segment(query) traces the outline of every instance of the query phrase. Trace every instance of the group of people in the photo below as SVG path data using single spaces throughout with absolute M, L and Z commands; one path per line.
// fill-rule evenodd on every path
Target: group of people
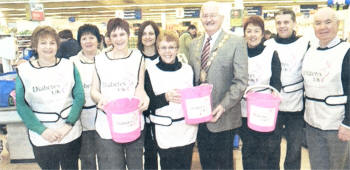
M 138 36 L 137 49 L 129 49 L 128 44 L 130 33 L 128 21 L 118 18 L 108 20 L 106 37 L 111 41 L 112 46 L 101 51 L 98 48 L 102 36 L 95 25 L 85 24 L 78 29 L 77 40 L 82 50 L 69 59 L 55 57 L 60 44 L 56 31 L 48 26 L 38 26 L 32 34 L 32 47 L 35 51 L 35 58 L 19 65 L 16 83 L 16 100 L 18 113 L 29 130 L 29 136 L 36 160 L 42 169 L 78 169 L 78 158 L 82 169 L 129 169 L 191 169 L 193 148 L 197 142 L 201 168 L 206 169 L 233 169 L 233 147 L 234 133 L 238 130 L 243 142 L 242 157 L 244 169 L 280 169 L 280 146 L 282 135 L 286 136 L 287 148 L 284 169 L 301 169 L 301 150 L 305 126 L 308 150 L 312 169 L 342 169 L 349 168 L 350 115 L 348 95 L 350 89 L 349 51 L 350 45 L 337 37 L 338 26 L 339 22 L 334 11 L 329 8 L 318 9 L 314 17 L 315 36 L 320 40 L 318 46 L 310 46 L 308 39 L 297 36 L 295 31 L 296 17 L 293 11 L 286 9 L 281 10 L 275 14 L 277 37 L 264 41 L 264 21 L 258 16 L 248 17 L 243 25 L 244 37 L 237 36 L 222 29 L 224 17 L 217 2 L 210 1 L 203 4 L 200 17 L 205 33 L 191 40 L 183 51 L 179 51 L 182 44 L 175 32 L 165 30 L 161 32 L 153 21 L 146 21 L 141 24 Z M 242 97 L 246 88 L 255 85 L 268 85 L 277 89 L 282 95 L 275 130 L 268 133 L 254 131 L 247 126 L 246 102 Z M 141 113 L 141 134 L 139 138 L 129 143 L 120 143 L 113 141 L 104 106 L 112 100 L 120 98 L 129 98 L 134 96 L 141 100 L 138 108 Z M 185 124 L 181 102 L 181 95 L 178 90 L 210 83 L 213 87 L 211 97 L 213 118 L 208 122 L 195 125 Z M 186 60 L 182 60 L 177 54 L 185 54 Z M 158 168 L 158 155 L 161 160 Z

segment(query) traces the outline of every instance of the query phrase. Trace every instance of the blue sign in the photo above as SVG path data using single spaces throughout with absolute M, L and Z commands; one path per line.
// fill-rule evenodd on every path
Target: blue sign
M 67 19 L 71 22 L 75 22 L 75 17 L 70 17 Z
M 317 4 L 315 5 L 300 5 L 300 12 L 305 14 L 308 13 L 313 10 L 317 10 L 318 6 Z
M 184 8 L 184 18 L 199 18 L 200 16 L 200 8 Z
M 249 16 L 256 15 L 261 16 L 262 14 L 262 7 L 260 6 L 248 6 L 250 7 L 245 7 L 246 12 L 247 10 L 247 15 Z
M 332 6 L 333 4 L 333 0 L 328 0 L 327 4 L 329 5 L 327 6 Z
M 133 10 L 125 10 L 124 13 L 124 19 L 140 19 L 142 18 L 142 14 L 141 9 L 137 9 Z

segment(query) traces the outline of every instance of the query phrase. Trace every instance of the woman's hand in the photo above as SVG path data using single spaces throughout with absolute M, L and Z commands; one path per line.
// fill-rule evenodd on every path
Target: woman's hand
M 136 90 L 135 95 L 136 97 L 140 99 L 140 102 L 138 107 L 140 111 L 141 112 L 142 112 L 148 109 L 148 108 L 150 101 L 149 97 L 148 96 L 144 90 Z
M 108 103 L 107 99 L 106 99 L 103 97 L 101 97 L 97 105 L 97 109 L 98 108 L 103 110 L 103 107 Z
M 49 128 L 47 128 L 41 135 L 43 138 L 51 143 L 52 143 L 61 139 L 62 135 L 58 132 Z
M 64 124 L 61 128 L 57 129 L 57 131 L 61 136 L 59 140 L 58 139 L 59 142 L 69 133 L 72 128 L 72 126 L 68 124 Z
M 166 100 L 169 102 L 177 103 L 180 104 L 181 102 L 181 97 L 180 93 L 177 92 L 177 90 L 172 90 L 168 91 L 165 95 Z

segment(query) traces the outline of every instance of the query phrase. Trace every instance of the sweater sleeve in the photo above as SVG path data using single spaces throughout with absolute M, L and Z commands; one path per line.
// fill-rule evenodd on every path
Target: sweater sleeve
M 82 85 L 82 81 L 81 80 L 80 75 L 76 67 L 74 65 L 74 76 L 75 84 L 72 91 L 73 101 L 72 108 L 66 121 L 67 124 L 75 125 L 73 124 L 80 118 L 80 114 L 83 106 L 85 102 L 84 90 Z
M 281 65 L 277 51 L 274 51 L 271 65 L 271 69 L 272 73 L 270 81 L 270 86 L 274 87 L 275 88 L 279 91 L 280 91 L 282 86 L 281 79 Z
M 163 93 L 159 95 L 155 95 L 149 75 L 148 71 L 146 69 L 145 76 L 145 90 L 150 99 L 149 110 L 155 110 L 159 108 L 163 107 L 170 104 L 169 103 L 167 100 L 166 102 L 165 93 Z
M 349 49 L 346 54 L 343 60 L 342 67 L 341 77 L 343 88 L 344 93 L 347 97 L 347 102 L 345 105 L 345 116 L 342 122 L 343 125 L 348 127 L 349 129 L 350 127 L 350 66 L 349 68 L 350 60 L 350 49 Z
M 19 76 L 17 76 L 16 81 L 16 108 L 19 115 L 23 121 L 27 128 L 39 134 L 42 134 L 46 128 L 39 120 L 35 115 L 30 107 L 25 100 L 25 90 L 22 82 Z

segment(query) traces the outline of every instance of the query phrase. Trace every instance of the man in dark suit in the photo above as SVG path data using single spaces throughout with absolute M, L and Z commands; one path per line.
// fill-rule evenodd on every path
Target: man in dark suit
M 211 1 L 206 3 L 202 6 L 201 13 L 201 21 L 205 30 L 205 34 L 192 41 L 189 51 L 189 62 L 194 71 L 195 79 L 195 84 L 199 85 L 203 83 L 208 83 L 213 85 L 212 97 L 213 119 L 209 122 L 200 124 L 199 127 L 197 139 L 201 165 L 203 169 L 233 169 L 233 154 L 232 150 L 234 137 L 233 130 L 241 126 L 241 120 L 240 101 L 247 84 L 248 77 L 247 68 L 247 50 L 246 43 L 242 37 L 238 37 L 230 33 L 223 31 L 221 27 L 224 17 L 220 12 L 220 5 L 216 2 Z

